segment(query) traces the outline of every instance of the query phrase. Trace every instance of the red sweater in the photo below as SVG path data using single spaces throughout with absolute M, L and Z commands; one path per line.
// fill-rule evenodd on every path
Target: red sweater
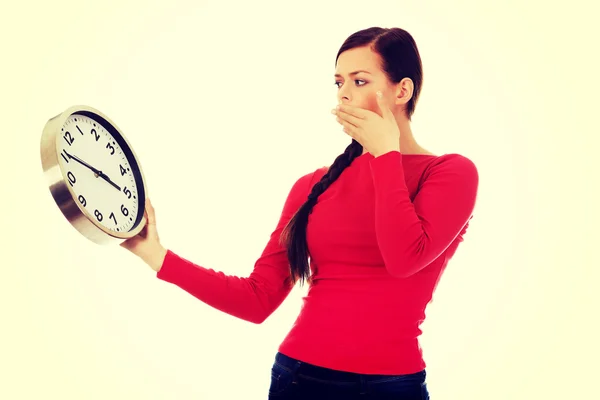
M 426 368 L 418 339 L 426 308 L 443 271 L 462 240 L 475 205 L 479 179 L 476 167 L 468 158 L 457 154 L 439 156 L 421 155 L 406 155 L 393 151 L 378 157 L 365 153 L 357 158 L 319 198 L 310 215 L 307 236 L 314 276 L 298 317 L 279 349 L 284 354 L 321 367 L 366 374 L 403 374 L 416 372 Z M 284 226 L 307 197 L 311 188 L 326 172 L 324 167 L 299 178 L 290 190 L 279 221 L 248 277 L 237 277 L 194 264 L 169 250 L 157 277 L 176 285 L 212 307 L 239 318 L 260 324 L 274 312 L 291 291 L 283 284 L 289 273 L 286 252 L 279 244 L 279 237 Z

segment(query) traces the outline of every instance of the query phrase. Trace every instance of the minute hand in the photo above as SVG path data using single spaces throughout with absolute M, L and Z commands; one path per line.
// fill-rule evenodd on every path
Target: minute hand
M 121 188 L 116 184 L 105 174 L 100 170 L 92 166 L 78 157 L 69 153 L 65 151 L 66 152 L 68 157 L 74 160 L 88 168 L 93 171 L 96 176 L 96 177 L 100 177 L 106 181 L 118 190 L 121 191 Z

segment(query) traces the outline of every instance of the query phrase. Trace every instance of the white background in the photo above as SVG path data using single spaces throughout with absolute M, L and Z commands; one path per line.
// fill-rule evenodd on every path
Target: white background
M 425 82 L 412 127 L 420 144 L 439 154 L 457 152 L 474 160 L 480 170 L 481 184 L 475 217 L 466 238 L 445 274 L 428 312 L 422 343 L 428 367 L 428 383 L 433 400 L 599 398 L 595 382 L 599 352 L 597 314 L 598 257 L 592 250 L 598 239 L 597 153 L 598 60 L 593 2 L 370 1 L 321 2 L 96 1 L 3 2 L 0 17 L 2 116 L 2 271 L 0 281 L 0 399 L 266 399 L 275 350 L 297 315 L 304 289 L 297 289 L 263 325 L 254 325 L 217 312 L 174 286 L 159 281 L 147 266 L 119 247 L 98 247 L 80 236 L 63 218 L 48 192 L 39 160 L 39 140 L 45 121 L 72 105 L 85 103 L 106 113 L 123 129 L 142 161 L 164 244 L 192 261 L 229 274 L 247 276 L 274 228 L 289 188 L 298 177 L 332 161 L 349 142 L 329 112 L 336 102 L 333 80 L 335 54 L 348 34 L 370 26 L 402 27 L 415 36 L 424 62 Z

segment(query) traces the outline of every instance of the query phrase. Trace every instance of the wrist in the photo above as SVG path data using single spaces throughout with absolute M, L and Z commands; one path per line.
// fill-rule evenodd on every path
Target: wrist
M 373 154 L 374 157 L 376 158 L 387 154 L 393 152 L 400 152 L 400 147 L 398 146 L 394 146 L 396 147 L 390 147 L 379 152 Z
M 167 249 L 163 247 L 163 246 L 159 244 L 142 259 L 147 264 L 156 272 L 160 270 L 164 262 L 167 253 Z

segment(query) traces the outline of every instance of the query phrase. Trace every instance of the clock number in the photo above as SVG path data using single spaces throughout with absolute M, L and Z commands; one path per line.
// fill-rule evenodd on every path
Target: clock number
M 73 187 L 75 182 L 76 182 L 76 179 L 74 175 L 70 170 L 68 173 L 67 171 L 67 176 L 69 180 L 70 185 Z
M 121 211 L 124 216 L 128 216 L 129 212 L 127 208 L 123 205 L 121 205 Z M 114 213 L 115 212 L 111 212 L 109 216 L 109 218 L 113 220 L 116 226 L 117 222 L 116 217 Z
M 94 135 L 97 142 L 100 138 L 100 136 L 95 129 L 92 128 L 90 133 Z
M 120 164 L 119 166 L 120 168 L 121 176 L 124 176 L 126 173 L 127 172 L 125 168 Z
M 82 207 L 86 207 L 87 203 L 85 198 L 81 195 L 79 195 L 78 198 L 79 202 L 84 206 Z
M 66 131 L 63 137 L 66 142 L 70 147 L 74 141 L 74 139 L 69 131 Z
M 103 217 L 103 216 L 97 209 L 96 211 L 95 209 L 94 214 L 96 217 L 98 221 L 102 221 Z
M 106 148 L 109 149 L 110 149 L 111 153 L 112 156 L 115 152 L 115 148 L 109 143 L 108 142 Z
M 78 125 L 76 125 L 76 127 L 82 136 L 84 135 L 83 131 L 80 129 Z
M 69 163 L 69 160 L 68 155 L 66 151 L 66 150 L 63 149 L 61 153 L 62 158 L 66 161 L 65 162 Z
M 123 192 L 127 195 L 128 199 L 131 199 L 132 195 L 131 191 L 126 187 L 124 187 L 123 190 Z

